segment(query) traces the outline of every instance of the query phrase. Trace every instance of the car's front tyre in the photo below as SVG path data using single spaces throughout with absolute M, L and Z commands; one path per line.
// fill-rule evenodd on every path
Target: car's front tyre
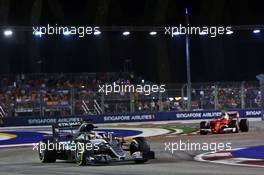
M 241 132 L 248 132 L 249 130 L 249 121 L 246 119 L 241 119 L 239 124 Z
M 149 144 L 144 137 L 137 137 L 133 139 L 130 145 L 130 154 L 132 155 L 136 152 L 140 152 L 142 154 L 142 158 L 140 159 L 135 159 L 134 161 L 137 163 L 144 163 L 148 161 L 150 156 L 154 157 L 154 155 L 153 156 L 149 154 L 153 154 L 155 153 L 151 151 L 150 152 L 150 148 Z

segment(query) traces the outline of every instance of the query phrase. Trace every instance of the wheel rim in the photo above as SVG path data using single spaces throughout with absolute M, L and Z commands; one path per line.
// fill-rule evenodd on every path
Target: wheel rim
M 81 165 L 83 161 L 83 153 L 78 150 L 76 150 L 75 158 L 78 165 Z
M 39 157 L 42 162 L 44 159 L 45 153 L 44 155 L 44 150 L 40 149 L 40 146 L 39 149 Z M 44 142 L 40 142 L 39 145 L 40 145 Z
M 80 161 L 78 160 L 80 160 L 80 156 L 81 154 L 77 149 L 76 154 L 76 160 Z

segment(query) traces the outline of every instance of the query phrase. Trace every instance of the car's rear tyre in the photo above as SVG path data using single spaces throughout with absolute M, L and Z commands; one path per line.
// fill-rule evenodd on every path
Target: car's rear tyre
M 49 151 L 48 146 L 46 142 L 39 142 L 38 152 L 40 161 L 43 163 L 52 163 L 56 162 L 56 150 L 50 150 Z M 44 146 L 45 144 L 45 148 Z M 44 148 L 46 149 L 43 149 Z
M 149 144 L 144 137 L 137 137 L 135 138 L 134 138 L 130 145 L 130 153 L 131 155 L 136 152 L 138 151 L 142 153 L 142 155 L 143 159 L 139 159 L 133 160 L 137 163 L 144 163 L 149 160 L 149 157 L 151 153 Z
M 230 124 L 230 127 L 233 128 L 234 128 L 233 133 L 238 133 L 239 131 L 239 125 L 237 120 L 232 120 Z
M 82 142 L 76 142 L 76 148 L 74 156 L 75 156 L 75 160 L 77 164 L 77 165 L 82 166 L 86 165 L 87 164 L 86 160 L 84 147 L 81 147 L 82 143 L 84 146 L 84 143 Z
M 208 123 L 206 121 L 202 121 L 201 123 L 200 121 L 200 135 L 207 135 L 208 133 L 208 131 L 201 130 L 204 129 L 208 129 Z
M 84 152 L 81 152 L 76 150 L 75 155 L 75 160 L 77 164 L 77 165 L 82 166 L 86 165 L 86 159 L 84 155 Z
M 81 141 L 77 141 L 76 144 L 76 150 L 74 154 L 75 162 L 76 160 L 77 165 L 82 166 L 86 165 L 91 163 L 91 161 L 86 161 L 89 160 L 88 157 L 92 157 L 94 155 L 94 151 L 93 148 L 88 147 L 92 150 L 87 150 L 86 147 L 87 144 L 91 142 Z
M 241 132 L 248 132 L 249 130 L 249 121 L 246 119 L 241 119 L 239 124 Z

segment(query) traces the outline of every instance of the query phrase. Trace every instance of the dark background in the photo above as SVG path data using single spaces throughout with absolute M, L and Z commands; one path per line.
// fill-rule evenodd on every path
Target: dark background
M 58 0 L 0 0 L 0 18 L 1 32 L 8 26 L 15 31 L 11 38 L 0 36 L 0 73 L 5 74 L 24 73 L 67 72 L 119 72 L 124 70 L 124 63 L 125 59 L 131 59 L 131 69 L 135 74 L 156 82 L 186 82 L 185 45 L 185 36 L 179 36 L 172 38 L 164 36 L 164 32 L 159 32 L 157 36 L 151 36 L 146 32 L 131 32 L 131 36 L 123 37 L 121 31 L 107 31 L 98 36 L 87 36 L 83 39 L 76 36 L 43 37 L 39 38 L 32 35 L 32 31 L 27 30 L 32 26 L 52 24 L 76 26 L 175 26 L 185 23 L 184 8 L 188 6 L 190 14 L 190 22 L 192 26 L 218 25 L 262 25 L 264 20 L 264 12 L 261 0 L 242 0 L 238 1 L 232 0 L 150 0 L 77 0 L 72 1 Z M 255 75 L 264 72 L 263 34 L 253 34 L 251 30 L 237 31 L 232 35 L 211 38 L 207 36 L 191 36 L 190 41 L 192 82 L 223 81 L 247 81 L 256 80 Z

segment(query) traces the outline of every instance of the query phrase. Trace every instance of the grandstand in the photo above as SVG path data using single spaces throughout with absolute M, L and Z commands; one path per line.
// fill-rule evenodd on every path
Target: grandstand
M 0 86 L 0 105 L 1 117 L 32 116 L 59 116 L 76 115 L 99 114 L 108 114 L 138 112 L 165 111 L 183 111 L 187 110 L 186 84 L 166 84 L 166 93 L 154 93 L 147 95 L 136 93 L 111 93 L 107 95 L 98 92 L 98 85 L 102 84 L 115 82 L 119 84 L 147 83 L 149 82 L 142 82 L 131 77 L 129 73 L 80 73 L 78 74 L 31 74 L 9 75 L 1 75 Z M 235 83 L 206 83 L 192 84 L 191 96 L 192 94 L 191 106 L 192 110 L 230 109 L 236 109 L 255 108 L 260 107 L 260 92 L 258 82 L 237 82 Z

